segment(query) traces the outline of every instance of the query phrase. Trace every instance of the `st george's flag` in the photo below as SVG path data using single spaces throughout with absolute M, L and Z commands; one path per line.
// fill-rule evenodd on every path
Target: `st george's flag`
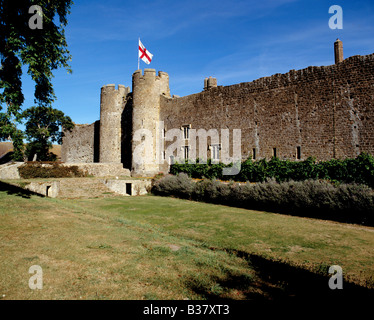
M 147 50 L 139 39 L 139 58 L 147 64 L 151 64 L 150 63 L 152 60 L 153 55 Z

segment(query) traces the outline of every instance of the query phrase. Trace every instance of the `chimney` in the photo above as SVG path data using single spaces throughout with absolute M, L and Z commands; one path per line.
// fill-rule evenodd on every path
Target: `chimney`
M 204 81 L 204 91 L 208 89 L 208 78 L 205 78 Z
M 343 44 L 341 40 L 337 39 L 334 44 L 335 62 L 336 65 L 344 60 L 343 55 Z
M 217 87 L 217 80 L 216 78 L 212 78 L 211 75 L 207 80 L 207 89 L 210 89 L 214 87 Z

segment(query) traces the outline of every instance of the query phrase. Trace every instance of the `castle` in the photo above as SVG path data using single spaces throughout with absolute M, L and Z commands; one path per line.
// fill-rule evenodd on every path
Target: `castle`
M 236 160 L 269 158 L 276 156 L 281 159 L 302 160 L 312 156 L 319 160 L 327 160 L 335 158 L 355 157 L 362 152 L 374 153 L 374 54 L 343 59 L 343 46 L 341 40 L 334 42 L 335 65 L 308 68 L 263 78 L 250 82 L 227 86 L 217 86 L 217 79 L 211 77 L 204 79 L 204 88 L 202 92 L 182 97 L 170 95 L 168 73 L 148 69 L 135 71 L 132 77 L 132 90 L 122 85 L 106 85 L 101 88 L 100 119 L 91 125 L 78 125 L 70 132 L 65 132 L 62 148 L 62 161 L 68 163 L 101 163 L 122 164 L 124 168 L 130 169 L 133 176 L 148 176 L 168 171 L 170 163 L 186 159 L 209 158 L 218 161 L 232 162 L 236 152 Z

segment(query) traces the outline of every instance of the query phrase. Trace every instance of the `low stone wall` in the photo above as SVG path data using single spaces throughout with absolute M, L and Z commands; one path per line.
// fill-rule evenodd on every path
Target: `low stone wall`
M 93 176 L 97 177 L 118 176 L 130 176 L 131 174 L 129 169 L 125 169 L 121 163 L 68 163 L 64 163 L 63 166 L 76 166 L 81 170 L 87 172 L 87 174 Z
M 127 177 L 131 176 L 130 170 L 123 168 L 123 164 L 107 163 L 64 163 L 63 166 L 77 166 L 81 170 L 87 172 L 87 174 L 92 176 L 99 177 L 122 176 Z M 1 165 L 0 168 L 0 179 L 6 179 L 10 180 L 15 179 L 20 179 L 18 168 L 25 163 L 22 162 L 15 162 L 17 163 Z M 43 164 L 43 166 L 51 166 L 48 164 Z
M 11 185 L 27 190 L 40 195 L 53 198 L 60 197 L 66 198 L 95 197 L 100 197 L 104 194 L 111 194 L 111 191 L 118 195 L 129 196 L 145 195 L 151 190 L 151 180 L 146 179 L 142 180 L 128 179 L 124 180 L 118 179 L 72 178 L 55 179 L 38 181 L 33 181 L 33 179 L 28 179 L 24 180 L 20 179 L 13 179 L 4 183 Z
M 47 197 L 56 198 L 58 195 L 60 191 L 60 182 L 58 181 L 49 181 L 47 182 L 29 182 L 31 183 L 25 185 L 24 188 L 30 191 L 43 195 Z
M 0 168 L 0 179 L 20 179 L 19 170 L 18 172 L 18 167 L 22 165 L 24 163 L 22 162 L 16 162 L 16 163 L 1 165 Z
M 128 196 L 143 195 L 147 194 L 149 190 L 151 187 L 151 180 L 122 180 L 112 179 L 110 180 L 103 180 L 103 183 L 112 191 L 113 191 L 118 194 Z
M 123 164 L 107 163 L 63 163 L 62 166 L 76 166 L 81 170 L 87 173 L 88 175 L 101 178 L 104 177 L 116 177 L 116 179 L 110 179 L 100 180 L 108 189 L 118 194 L 127 196 L 142 195 L 147 194 L 151 187 L 151 180 L 149 179 L 138 180 L 134 179 L 118 179 L 118 177 L 130 177 L 131 173 L 130 170 L 123 168 Z M 58 196 L 60 192 L 60 181 L 27 182 L 22 184 L 22 188 L 46 196 L 54 198 Z M 21 162 L 16 162 L 18 163 L 9 164 L 0 166 L 0 179 L 9 180 L 17 180 L 21 179 L 18 168 L 25 163 Z M 48 164 L 43 164 L 43 166 L 51 166 Z M 14 184 L 18 186 L 18 183 Z
M 37 181 L 21 180 L 17 181 L 17 179 L 10 179 L 11 181 L 2 182 L 3 190 L 12 190 L 12 187 L 20 188 L 29 191 L 33 194 L 37 194 L 42 196 L 54 198 L 58 197 L 60 190 L 60 181 L 54 181 L 56 180 L 48 181 Z

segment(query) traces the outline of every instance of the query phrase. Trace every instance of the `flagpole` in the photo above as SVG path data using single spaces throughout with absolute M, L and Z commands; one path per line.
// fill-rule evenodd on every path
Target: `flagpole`
M 140 63 L 139 54 L 139 50 L 140 36 L 138 39 L 138 46 L 137 50 L 138 60 L 138 69 L 137 70 L 141 69 L 140 68 Z

